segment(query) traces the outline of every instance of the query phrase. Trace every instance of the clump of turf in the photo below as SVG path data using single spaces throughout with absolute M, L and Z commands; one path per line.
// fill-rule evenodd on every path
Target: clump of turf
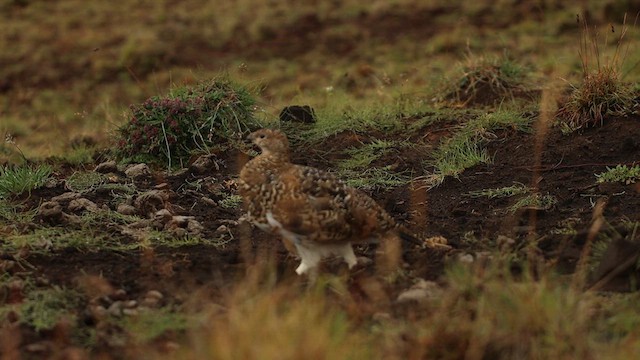
M 259 127 L 259 123 L 254 116 L 253 111 L 255 100 L 248 88 L 224 79 L 215 79 L 192 88 L 182 87 L 174 89 L 166 96 L 154 96 L 143 103 L 130 106 L 130 120 L 118 129 L 116 155 L 123 159 L 131 161 L 148 161 L 160 163 L 167 163 L 169 168 L 177 164 L 181 165 L 195 152 L 209 152 L 212 148 L 240 138 L 246 133 Z
M 630 85 L 622 82 L 621 70 L 628 48 L 623 53 L 622 42 L 627 30 L 627 26 L 623 24 L 614 53 L 606 62 L 601 60 L 601 53 L 597 31 L 591 31 L 587 23 L 583 21 L 583 28 L 580 43 L 580 49 L 578 53 L 581 61 L 583 80 L 580 86 L 572 86 L 572 90 L 558 111 L 558 117 L 563 127 L 574 130 L 584 127 L 603 125 L 605 118 L 609 116 L 624 116 L 632 113 L 635 104 L 633 92 Z
M 526 67 L 514 61 L 507 56 L 497 57 L 473 56 L 469 54 L 461 69 L 462 74 L 450 87 L 446 93 L 445 99 L 460 102 L 464 105 L 496 105 L 508 100 L 513 100 L 522 94 L 526 93 L 526 82 L 528 73 Z

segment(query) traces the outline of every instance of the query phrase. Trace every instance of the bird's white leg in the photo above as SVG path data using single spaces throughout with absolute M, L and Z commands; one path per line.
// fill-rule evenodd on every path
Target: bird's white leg
M 348 265 L 349 269 L 353 268 L 357 263 L 357 259 L 355 255 L 351 244 L 349 243 L 345 243 L 347 244 L 342 245 L 337 249 L 338 251 L 338 255 L 342 256 L 344 260 Z
M 294 241 L 296 248 L 301 259 L 301 263 L 296 270 L 297 275 L 301 275 L 314 270 L 318 265 L 321 259 L 321 255 L 317 251 L 313 251 L 309 249 L 302 245 L 300 241 Z

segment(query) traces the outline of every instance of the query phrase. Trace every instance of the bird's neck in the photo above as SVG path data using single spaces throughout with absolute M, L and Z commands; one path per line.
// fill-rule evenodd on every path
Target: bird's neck
M 275 164 L 285 164 L 290 163 L 290 159 L 288 153 L 284 152 L 274 152 L 267 150 L 263 150 L 261 154 L 256 157 L 259 161 L 269 162 L 273 162 Z

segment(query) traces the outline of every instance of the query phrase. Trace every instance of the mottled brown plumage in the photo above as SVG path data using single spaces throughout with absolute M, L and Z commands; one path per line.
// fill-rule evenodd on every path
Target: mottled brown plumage
M 356 263 L 351 244 L 372 242 L 390 235 L 398 235 L 404 239 L 419 241 L 401 229 L 389 214 L 369 196 L 347 185 L 333 174 L 315 168 L 292 164 L 289 157 L 289 144 L 285 135 L 278 130 L 261 129 L 248 136 L 261 150 L 261 154 L 248 162 L 243 168 L 240 174 L 239 191 L 246 205 L 248 218 L 263 230 L 278 233 L 294 245 L 302 261 L 296 272 L 301 274 L 315 268 L 321 258 L 333 254 L 342 256 L 351 268 Z

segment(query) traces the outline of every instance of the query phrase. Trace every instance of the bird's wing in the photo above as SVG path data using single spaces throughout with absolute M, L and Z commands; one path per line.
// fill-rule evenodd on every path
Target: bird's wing
M 279 174 L 278 191 L 279 195 L 273 206 L 273 214 L 286 230 L 296 234 L 307 240 L 322 243 L 331 243 L 350 240 L 352 230 L 349 223 L 349 211 L 347 204 L 350 189 L 340 180 L 331 173 L 310 167 L 298 166 L 294 166 Z

